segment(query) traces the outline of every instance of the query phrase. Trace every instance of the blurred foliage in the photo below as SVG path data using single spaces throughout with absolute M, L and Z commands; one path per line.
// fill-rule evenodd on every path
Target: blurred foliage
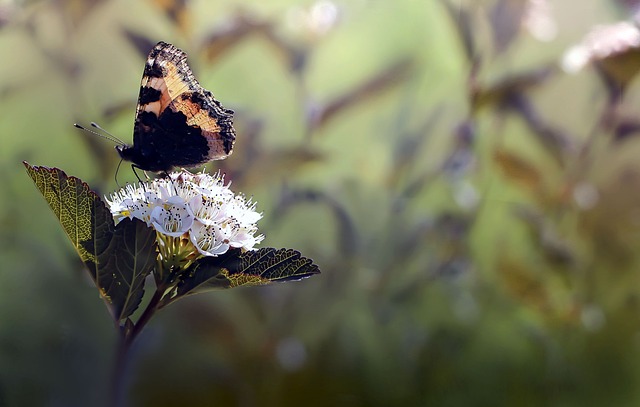
M 236 113 L 237 142 L 233 156 L 208 168 L 221 168 L 237 190 L 253 196 L 265 216 L 260 225 L 268 246 L 293 247 L 314 259 L 324 273 L 317 278 L 287 285 L 242 289 L 196 296 L 160 313 L 137 344 L 129 373 L 131 405 L 337 406 L 508 405 L 638 405 L 640 302 L 640 139 L 637 43 L 627 41 L 610 56 L 599 56 L 576 73 L 567 73 L 560 61 L 594 26 L 631 18 L 635 1 L 588 0 L 580 3 L 537 0 L 432 0 L 237 1 L 5 0 L 0 1 L 0 168 L 5 175 L 0 203 L 0 405 L 101 405 L 116 341 L 106 315 L 72 248 L 21 166 L 22 160 L 63 169 L 105 192 L 113 189 L 118 156 L 106 141 L 77 131 L 71 123 L 96 121 L 125 140 L 131 131 L 143 61 L 152 44 L 162 39 L 183 48 L 200 83 Z M 119 180 L 136 180 L 123 166 Z

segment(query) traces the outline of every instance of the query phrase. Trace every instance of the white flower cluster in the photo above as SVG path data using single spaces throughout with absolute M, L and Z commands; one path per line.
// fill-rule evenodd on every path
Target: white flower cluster
M 257 231 L 256 222 L 263 216 L 255 211 L 256 204 L 240 195 L 235 195 L 224 182 L 224 178 L 218 173 L 212 176 L 206 173 L 192 174 L 185 170 L 170 173 L 168 178 L 163 178 L 134 185 L 129 185 L 112 194 L 110 198 L 105 197 L 116 223 L 125 218 L 137 218 L 145 222 L 160 234 L 176 238 L 187 237 L 200 254 L 207 256 L 218 256 L 233 248 L 253 249 L 254 245 L 263 240 L 263 235 L 255 235 Z
M 581 43 L 572 47 L 565 53 L 561 62 L 561 66 L 564 71 L 568 73 L 573 73 L 577 72 L 593 61 L 598 61 L 633 50 L 637 50 L 640 46 L 640 29 L 635 23 L 623 21 L 609 25 L 596 27 L 585 37 Z

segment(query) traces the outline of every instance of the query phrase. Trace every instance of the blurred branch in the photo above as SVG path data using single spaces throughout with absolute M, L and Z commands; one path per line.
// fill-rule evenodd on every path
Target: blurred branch
M 292 206 L 307 202 L 312 203 L 317 203 L 325 205 L 330 209 L 336 221 L 338 231 L 338 235 L 336 240 L 337 246 L 336 252 L 347 259 L 351 258 L 361 250 L 359 243 L 361 240 L 356 226 L 348 212 L 335 198 L 324 192 L 308 189 L 295 189 L 284 186 L 274 212 L 271 218 L 276 219 L 283 216 Z
M 511 99 L 510 108 L 519 113 L 529 127 L 538 138 L 541 143 L 556 161 L 561 165 L 564 163 L 566 154 L 574 150 L 574 144 L 571 138 L 559 130 L 546 123 L 540 116 L 537 111 L 527 97 L 521 94 L 514 94 Z
M 258 156 L 243 168 L 237 169 L 233 172 L 234 179 L 238 180 L 241 178 L 242 185 L 258 185 L 264 183 L 269 179 L 288 178 L 299 172 L 302 166 L 323 160 L 324 156 L 322 153 L 311 147 L 302 145 L 289 148 L 285 148 L 266 150 L 261 150 Z
M 301 72 L 305 65 L 307 51 L 303 47 L 295 45 L 278 34 L 276 25 L 269 20 L 256 17 L 246 10 L 240 9 L 234 15 L 226 24 L 220 25 L 212 32 L 207 37 L 204 41 L 203 46 L 206 56 L 209 61 L 217 61 L 223 54 L 251 36 L 259 36 L 265 39 L 286 62 L 293 73 Z
M 309 129 L 316 130 L 324 126 L 337 115 L 358 104 L 368 100 L 373 97 L 389 89 L 400 82 L 408 75 L 413 64 L 413 60 L 407 57 L 391 65 L 364 82 L 334 99 L 324 104 L 314 104 L 310 106 L 307 116 L 307 125 Z
M 545 122 L 528 98 L 525 93 L 541 85 L 559 71 L 554 63 L 539 68 L 507 77 L 492 85 L 484 86 L 479 85 L 474 77 L 471 78 L 471 99 L 472 109 L 476 114 L 480 109 L 491 107 L 501 110 L 509 110 L 519 114 L 534 134 L 538 136 L 538 140 L 558 163 L 563 164 L 565 159 L 565 155 L 573 150 L 574 144 L 570 137 Z
M 399 131 L 398 140 L 393 151 L 393 163 L 389 177 L 388 183 L 392 188 L 397 185 L 400 179 L 409 172 L 411 168 L 418 160 L 425 144 L 430 138 L 432 131 L 441 115 L 443 110 L 442 106 L 438 106 L 429 113 L 426 118 L 416 129 L 410 130 L 402 130 L 402 126 L 408 120 L 399 120 L 398 127 Z M 399 118 L 404 115 L 400 114 Z
M 452 180 L 457 180 L 467 174 L 476 161 L 474 149 L 476 135 L 475 127 L 473 121 L 468 120 L 459 124 L 453 131 L 454 141 L 450 153 L 443 158 L 440 163 L 420 175 L 406 184 L 400 194 L 403 198 L 408 199 L 416 196 L 432 183 L 437 178 L 444 176 Z
M 472 18 L 471 12 L 461 7 L 461 6 L 452 4 L 451 0 L 441 0 L 445 8 L 449 15 L 450 19 L 456 30 L 466 58 L 471 67 L 475 66 L 478 62 L 478 53 L 475 46 L 473 30 L 474 26 Z

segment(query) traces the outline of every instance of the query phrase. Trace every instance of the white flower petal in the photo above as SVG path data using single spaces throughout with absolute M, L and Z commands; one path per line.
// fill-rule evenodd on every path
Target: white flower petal
M 193 214 L 187 205 L 183 203 L 172 203 L 168 202 L 162 205 L 154 207 L 150 216 L 152 225 L 158 232 L 174 237 L 178 237 L 188 232 L 192 225 L 194 220 Z
M 225 203 L 221 200 L 201 195 L 193 198 L 189 203 L 189 204 L 196 219 L 206 225 L 211 225 L 223 221 L 226 217 L 224 210 Z
M 229 244 L 222 239 L 219 226 L 215 225 L 205 225 L 197 221 L 193 225 L 190 235 L 191 241 L 200 253 L 206 256 L 217 256 L 226 252 L 229 248 Z

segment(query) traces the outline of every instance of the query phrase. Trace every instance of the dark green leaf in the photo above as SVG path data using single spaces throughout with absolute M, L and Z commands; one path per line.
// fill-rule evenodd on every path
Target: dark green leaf
M 240 250 L 232 250 L 220 257 L 206 257 L 199 260 L 189 269 L 187 274 L 178 285 L 177 296 L 180 296 L 218 289 L 267 284 L 273 282 L 280 282 L 298 280 L 320 273 L 318 266 L 314 264 L 312 260 L 301 256 L 299 252 L 292 249 L 263 248 L 256 251 L 241 252 Z
M 88 185 L 76 177 L 70 177 L 57 168 L 35 167 L 24 162 L 29 174 L 51 208 L 83 261 L 86 265 L 91 276 L 111 310 L 114 319 L 119 320 L 126 318 L 137 308 L 143 294 L 143 283 L 145 278 L 151 271 L 155 262 L 155 232 L 140 221 L 124 220 L 116 227 L 110 212 L 98 195 L 90 189 Z
M 107 249 L 103 252 L 98 254 L 98 279 L 97 284 L 113 305 L 114 318 L 121 320 L 130 316 L 138 307 L 144 293 L 144 281 L 154 267 L 157 255 L 155 248 L 155 231 L 143 222 L 137 219 L 124 219 L 116 226 L 114 234 Z

